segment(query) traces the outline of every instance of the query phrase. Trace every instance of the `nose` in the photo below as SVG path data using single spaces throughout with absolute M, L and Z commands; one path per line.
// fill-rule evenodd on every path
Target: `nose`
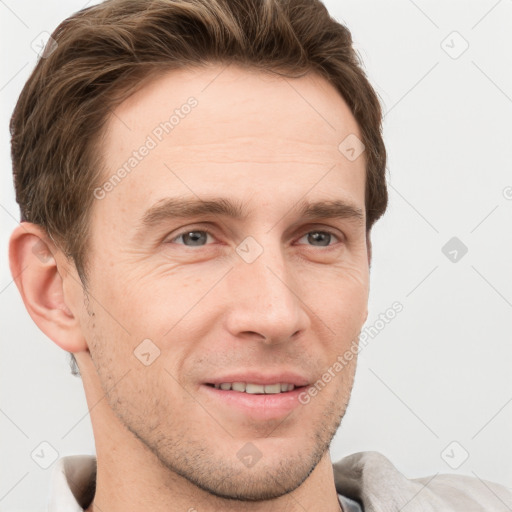
M 305 292 L 300 287 L 301 280 L 289 263 L 287 264 L 281 248 L 278 243 L 271 247 L 268 243 L 260 255 L 250 263 L 237 255 L 234 256 L 235 266 L 227 277 L 226 284 L 230 298 L 226 316 L 226 328 L 233 337 L 254 340 L 270 345 L 286 342 L 297 338 L 307 330 L 310 322 L 306 297 L 302 296 Z

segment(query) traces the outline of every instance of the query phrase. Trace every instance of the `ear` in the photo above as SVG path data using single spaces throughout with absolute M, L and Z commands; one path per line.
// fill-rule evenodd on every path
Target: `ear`
M 21 222 L 11 235 L 9 245 L 9 256 L 10 270 L 28 313 L 43 333 L 55 342 L 58 346 L 67 351 L 73 353 L 87 350 L 87 344 L 81 330 L 79 319 L 71 310 L 78 311 L 77 305 L 68 303 L 71 299 L 64 296 L 63 277 L 68 276 L 69 270 L 66 257 L 47 235 L 43 228 L 35 224 L 27 222 Z M 75 282 L 75 287 L 80 286 Z

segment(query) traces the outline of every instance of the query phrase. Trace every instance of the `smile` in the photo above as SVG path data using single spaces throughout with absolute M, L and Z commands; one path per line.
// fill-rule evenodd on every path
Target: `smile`
M 225 391 L 234 391 L 251 394 L 276 394 L 289 392 L 295 390 L 295 385 L 287 383 L 277 383 L 264 385 L 246 382 L 225 382 L 227 383 L 206 384 L 212 387 Z

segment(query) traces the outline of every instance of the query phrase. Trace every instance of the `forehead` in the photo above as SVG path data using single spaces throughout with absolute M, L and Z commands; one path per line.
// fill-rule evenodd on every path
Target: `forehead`
M 134 221 L 151 205 L 170 195 L 174 196 L 233 195 L 240 201 L 252 199 L 255 207 L 264 199 L 269 205 L 289 196 L 291 200 L 297 200 L 309 190 L 321 198 L 348 199 L 351 203 L 364 207 L 364 189 L 365 167 L 364 153 L 355 160 L 347 159 L 339 145 L 349 137 L 361 138 L 359 127 L 343 98 L 327 80 L 313 73 L 294 79 L 236 66 L 211 65 L 203 68 L 189 68 L 170 71 L 146 85 L 116 108 L 109 117 L 101 149 L 105 170 L 102 183 L 108 193 L 94 206 L 97 216 L 115 208 L 118 218 L 123 212 L 127 221 Z
M 360 139 L 360 130 L 349 108 L 340 94 L 326 79 L 313 72 L 299 78 L 290 78 L 265 71 L 233 65 L 225 66 L 210 64 L 206 66 L 173 70 L 152 81 L 130 97 L 114 110 L 107 124 L 107 141 L 125 142 L 128 149 L 138 142 L 134 129 L 150 134 L 155 132 L 158 139 L 158 126 L 169 121 L 172 126 L 170 131 L 162 127 L 170 145 L 176 146 L 189 140 L 188 127 L 194 130 L 194 141 L 200 143 L 215 142 L 225 136 L 241 138 L 245 135 L 252 137 L 258 136 L 262 139 L 279 140 L 288 136 L 298 142 L 307 141 L 337 146 L 340 137 L 345 133 L 355 133 Z M 186 106 L 187 102 L 197 104 L 190 109 Z

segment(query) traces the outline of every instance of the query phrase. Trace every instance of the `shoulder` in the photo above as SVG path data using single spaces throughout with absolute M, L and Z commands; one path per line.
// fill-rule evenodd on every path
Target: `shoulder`
M 469 476 L 436 473 L 426 477 L 409 479 L 394 466 L 389 459 L 379 452 L 371 451 L 352 454 L 333 464 L 336 487 L 338 492 L 362 503 L 366 512 L 403 510 L 406 506 L 408 512 L 418 511 L 427 512 L 461 511 L 468 512 L 481 512 L 485 511 L 508 512 L 512 511 L 512 491 L 504 486 Z

